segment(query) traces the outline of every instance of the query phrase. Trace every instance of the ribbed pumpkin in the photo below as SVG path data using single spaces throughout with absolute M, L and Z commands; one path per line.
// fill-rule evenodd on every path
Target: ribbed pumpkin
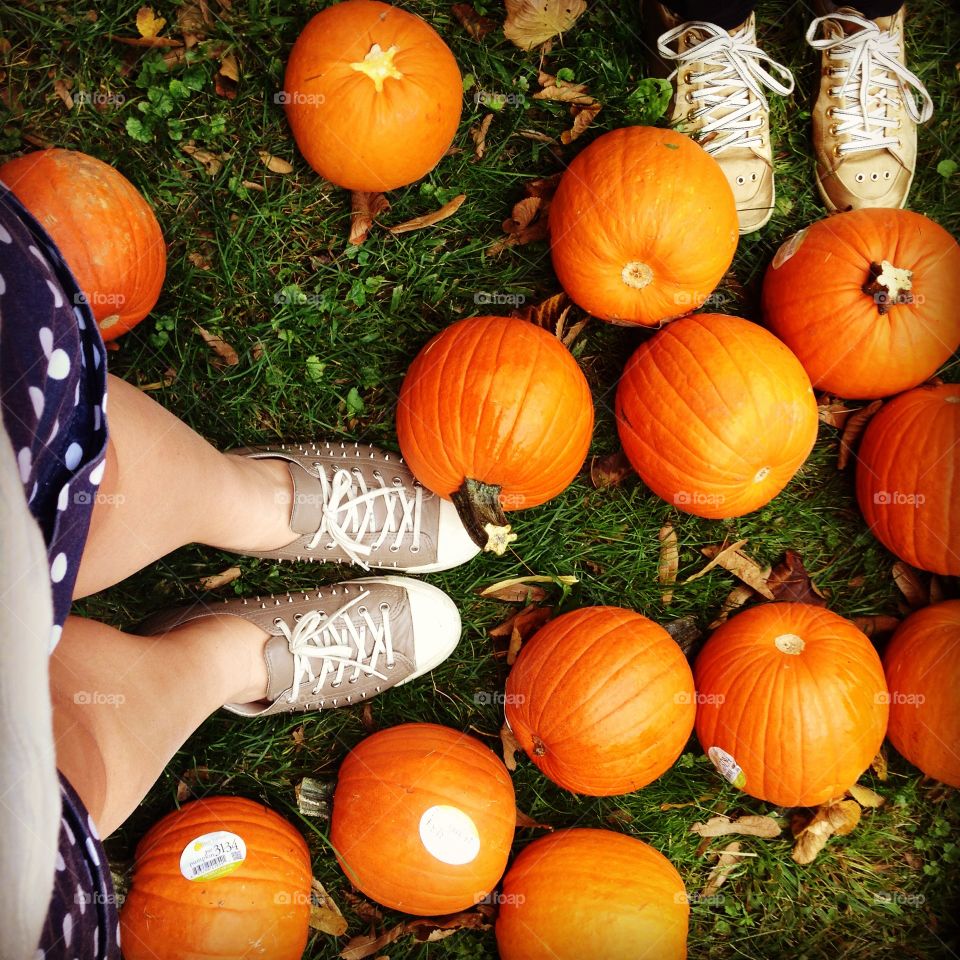
M 416 915 L 431 916 L 465 909 L 480 901 L 497 885 L 505 870 L 517 820 L 513 784 L 503 764 L 488 748 L 469 735 L 435 724 L 413 723 L 387 728 L 365 739 L 348 754 L 341 767 L 334 798 L 330 838 L 346 877 L 365 895 L 390 908 Z
M 960 694 L 960 600 L 951 600 L 933 605 L 911 614 L 896 631 L 884 655 L 884 664 L 890 696 L 889 738 L 898 751 L 925 774 L 955 787 L 960 787 Z
M 573 792 L 597 796 L 629 793 L 651 783 L 674 763 L 692 733 L 695 713 L 693 676 L 680 647 L 662 627 L 634 611 L 615 607 L 589 607 L 565 614 L 548 623 L 523 647 L 506 683 L 505 714 L 513 733 L 530 758 L 552 781 Z M 589 662 L 589 670 L 576 668 Z
M 668 859 L 641 840 L 607 830 L 581 828 L 558 831 L 535 840 L 520 853 L 504 879 L 495 929 L 500 960 L 680 960 L 686 957 L 689 906 L 683 880 Z
M 870 530 L 887 548 L 909 564 L 942 575 L 960 576 L 960 510 L 958 506 L 960 477 L 960 383 L 920 387 L 901 395 L 882 407 L 869 422 L 857 455 L 856 488 L 859 505 Z
M 814 224 L 785 241 L 765 275 L 762 309 L 768 326 L 796 353 L 817 388 L 842 397 L 874 398 L 892 395 L 915 386 L 932 376 L 960 345 L 960 248 L 948 232 L 927 217 L 905 210 L 868 208 L 837 214 Z
M 629 126 L 602 135 L 578 155 L 564 172 L 549 211 L 552 261 L 559 280 L 570 297 L 591 315 L 619 324 L 654 326 L 691 312 L 704 304 L 730 265 L 738 242 L 738 221 L 733 193 L 718 163 L 689 137 L 668 129 Z
M 698 699 L 696 729 L 700 743 L 722 775 L 750 795 L 780 806 L 815 806 L 843 794 L 868 767 L 883 741 L 888 718 L 887 691 L 880 659 L 867 638 L 851 622 L 823 608 L 801 603 L 765 603 L 732 617 L 714 632 L 696 660 L 694 671 Z
M 297 40 L 289 57 L 282 96 L 295 140 L 308 163 L 325 178 L 350 190 L 379 191 L 396 188 L 421 178 L 435 166 L 452 142 L 461 115 L 463 91 L 460 72 L 452 53 L 434 29 L 416 15 L 375 0 L 344 0 L 313 16 Z
M 255 955 L 276 960 L 300 960 L 307 942 L 310 906 L 311 868 L 309 852 L 301 834 L 282 817 L 258 803 L 245 799 L 220 796 L 191 802 L 157 822 L 138 844 L 131 887 L 120 913 L 123 954 L 127 960 L 223 960 L 251 956 L 252 944 L 256 944 Z
M 89 304 L 105 341 L 115 339 L 138 324 L 156 304 L 165 277 L 166 255 L 164 240 L 154 213 L 137 189 L 112 166 L 80 152 L 56 148 L 23 155 L 0 166 L 0 181 L 4 182 L 53 239 Z
M 782 490 L 806 459 L 816 439 L 818 420 L 816 400 L 805 372 L 791 352 L 768 331 L 739 317 L 700 313 L 671 324 L 639 347 L 628 362 L 616 394 L 616 412 L 620 439 L 629 460 L 651 491 L 684 511 L 708 518 L 726 518 L 746 514 L 766 504 Z
M 454 502 L 470 534 L 481 548 L 502 554 L 513 536 L 503 512 L 540 505 L 566 489 L 582 466 L 590 444 L 594 415 L 589 385 L 572 355 L 555 336 L 524 320 L 508 317 L 480 316 L 459 321 L 440 332 L 420 352 L 409 369 L 400 391 L 396 430 L 403 455 L 421 484 Z

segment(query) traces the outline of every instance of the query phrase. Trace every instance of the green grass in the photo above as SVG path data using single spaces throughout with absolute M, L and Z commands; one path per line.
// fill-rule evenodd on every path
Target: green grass
M 349 198 L 317 177 L 298 157 L 274 94 L 281 86 L 284 59 L 299 30 L 320 5 L 234 0 L 210 34 L 233 47 L 243 74 L 234 102 L 214 95 L 214 63 L 197 59 L 184 94 L 144 114 L 137 105 L 170 87 L 156 57 L 110 42 L 108 33 L 131 34 L 138 3 L 105 2 L 93 23 L 80 10 L 34 0 L 4 14 L 3 116 L 0 155 L 30 149 L 29 135 L 114 161 L 154 204 L 169 244 L 169 276 L 157 309 L 110 357 L 113 372 L 141 385 L 175 375 L 154 397 L 220 447 L 287 438 L 348 437 L 394 447 L 394 403 L 404 370 L 435 330 L 476 310 L 474 294 L 500 290 L 535 300 L 559 291 L 544 244 L 517 248 L 492 261 L 484 256 L 527 179 L 556 172 L 594 135 L 637 119 L 630 93 L 649 72 L 635 9 L 596 3 L 556 48 L 547 69 L 569 68 L 605 104 L 596 126 L 582 142 L 557 153 L 517 134 L 524 128 L 556 135 L 570 123 L 565 107 L 531 102 L 496 113 L 483 162 L 473 160 L 466 129 L 484 113 L 468 95 L 458 142 L 464 152 L 447 157 L 423 182 L 391 194 L 390 223 L 417 215 L 464 191 L 469 198 L 456 217 L 431 230 L 395 237 L 376 229 L 361 250 L 347 248 Z M 679 514 L 635 482 L 598 492 L 582 477 L 552 503 L 517 516 L 518 548 L 503 559 L 484 558 L 430 580 L 458 599 L 465 632 L 457 653 L 429 677 L 373 703 L 377 726 L 426 719 L 473 731 L 496 748 L 501 711 L 475 698 L 500 689 L 505 675 L 486 630 L 507 615 L 504 605 L 476 597 L 477 587 L 525 573 L 578 575 L 567 606 L 608 603 L 631 606 L 662 622 L 690 613 L 705 626 L 734 583 L 722 570 L 676 590 L 675 602 L 665 610 L 656 581 L 659 526 L 671 519 L 680 535 L 682 578 L 702 564 L 699 546 L 744 536 L 754 557 L 774 563 L 788 546 L 798 551 L 837 612 L 848 615 L 897 612 L 898 598 L 889 575 L 892 559 L 866 532 L 851 494 L 851 476 L 836 472 L 837 432 L 824 426 L 813 455 L 790 487 L 767 508 L 735 521 L 709 522 Z M 888 782 L 871 784 L 888 800 L 849 837 L 832 843 L 811 867 L 794 865 L 787 841 L 745 840 L 753 854 L 721 889 L 721 902 L 693 906 L 690 955 L 714 958 L 930 958 L 956 956 L 960 799 L 923 783 L 916 770 L 894 757 Z M 316 876 L 335 893 L 346 885 L 324 839 L 325 822 L 299 818 L 292 787 L 305 775 L 332 781 L 343 754 L 365 735 L 359 712 L 248 723 L 216 715 L 192 736 L 131 819 L 108 845 L 121 868 L 148 824 L 172 808 L 179 776 L 196 765 L 210 768 L 197 790 L 250 795 L 289 815 L 309 838 Z M 692 893 L 702 888 L 712 860 L 699 856 L 689 825 L 719 810 L 761 812 L 767 808 L 721 783 L 693 740 L 676 767 L 639 794 L 602 800 L 575 798 L 545 781 L 525 759 L 515 774 L 519 807 L 546 824 L 608 826 L 646 839 L 674 861 Z M 811 181 L 809 112 L 816 69 L 801 36 L 809 15 L 781 1 L 762 6 L 760 34 L 767 51 L 797 71 L 797 94 L 773 101 L 779 201 L 772 223 L 739 246 L 725 309 L 756 318 L 759 282 L 774 250 L 787 234 L 823 215 Z M 911 64 L 931 91 L 938 112 L 920 135 L 920 156 L 910 204 L 958 234 L 957 182 L 935 172 L 939 161 L 959 156 L 960 84 L 952 55 L 960 35 L 957 19 L 934 0 L 915 3 L 909 25 Z M 85 613 L 122 626 L 192 594 L 197 578 L 239 562 L 209 549 L 188 547 L 82 605 Z M 478 89 L 508 94 L 536 89 L 538 57 L 513 48 L 497 32 L 476 43 L 454 21 L 446 5 L 421 1 L 414 8 L 437 26 Z M 611 402 L 617 375 L 641 335 L 593 322 L 576 350 L 593 388 L 598 416 L 594 453 L 616 449 Z M 334 580 L 341 571 L 239 560 L 243 575 L 230 589 L 246 595 Z M 462 933 L 433 945 L 400 940 L 387 950 L 392 959 L 495 957 L 492 934 Z M 121 94 L 124 102 L 66 110 L 53 91 L 57 76 L 81 90 Z M 217 369 L 194 324 L 221 333 L 241 353 L 238 367 Z M 211 179 L 168 132 L 227 157 Z M 266 172 L 259 149 L 291 160 L 297 169 L 286 178 Z M 158 135 L 144 144 L 127 134 L 127 118 L 153 122 Z M 343 945 L 317 935 L 307 956 L 333 958 Z M 276 305 L 275 296 L 295 285 L 311 299 L 303 306 Z M 176 6 L 158 2 L 157 12 L 175 22 Z M 197 252 L 210 259 L 209 271 L 187 259 Z M 291 734 L 303 723 L 305 743 L 298 747 Z M 500 8 L 488 1 L 481 11 L 500 19 Z M 693 804 L 663 812 L 661 803 Z M 351 915 L 352 934 L 364 925 Z

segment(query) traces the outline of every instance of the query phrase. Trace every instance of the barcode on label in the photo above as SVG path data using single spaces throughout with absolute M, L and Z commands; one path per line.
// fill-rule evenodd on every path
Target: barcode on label
M 195 877 L 201 875 L 226 864 L 229 862 L 227 856 L 219 856 L 207 859 L 192 865 L 192 875 Z

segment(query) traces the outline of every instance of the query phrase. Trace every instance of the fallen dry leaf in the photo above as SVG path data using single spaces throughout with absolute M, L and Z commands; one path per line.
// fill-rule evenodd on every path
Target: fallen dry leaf
M 147 6 L 143 6 L 137 11 L 136 18 L 136 27 L 141 37 L 150 39 L 157 37 L 164 27 L 166 23 L 165 18 L 157 17 L 151 7 Z
M 924 586 L 919 570 L 902 561 L 898 561 L 893 564 L 892 575 L 894 582 L 900 592 L 911 609 L 916 610 L 929 605 L 929 590 Z
M 837 466 L 841 470 L 847 466 L 853 454 L 854 448 L 858 439 L 863 432 L 872 416 L 878 411 L 883 404 L 883 400 L 875 400 L 867 406 L 856 411 L 847 419 L 841 435 Z
M 847 835 L 855 829 L 861 817 L 861 807 L 855 800 L 836 800 L 818 808 L 812 819 L 799 829 L 794 831 L 795 841 L 792 857 L 795 862 L 802 865 L 810 864 L 823 848 L 830 837 Z
M 555 828 L 551 825 L 540 823 L 530 816 L 518 808 L 516 811 L 516 824 L 517 828 L 532 829 L 541 829 L 552 832 Z
M 439 209 L 388 228 L 392 234 L 400 234 L 420 229 L 434 225 L 452 216 L 462 205 L 466 199 L 466 194 L 460 194 L 449 201 Z
M 452 5 L 451 11 L 473 39 L 479 40 L 497 28 L 496 22 L 478 13 L 470 3 L 457 3 Z
M 475 930 L 490 930 L 492 917 L 484 909 L 484 904 L 478 908 L 440 917 L 430 917 L 413 919 L 406 923 L 406 932 L 410 933 L 418 942 L 436 942 L 464 929 Z
M 561 143 L 568 145 L 579 138 L 590 125 L 602 108 L 601 104 L 595 102 L 589 105 L 573 105 L 570 110 L 574 120 L 571 129 L 561 133 Z
M 892 632 L 899 626 L 900 621 L 897 617 L 885 615 L 861 615 L 852 618 L 852 622 L 868 637 L 881 636 Z
M 234 581 L 240 577 L 242 572 L 240 567 L 230 567 L 220 573 L 199 579 L 199 587 L 204 590 L 215 590 Z
M 552 617 L 554 608 L 547 606 L 541 606 L 531 603 L 522 610 L 512 615 L 500 624 L 488 630 L 490 636 L 496 638 L 512 637 L 514 629 L 519 630 L 523 638 L 527 639 Z
M 193 798 L 202 795 L 195 789 L 198 785 L 208 783 L 211 779 L 210 769 L 204 765 L 187 769 L 178 780 L 176 792 L 176 801 L 181 804 Z
M 177 9 L 177 28 L 184 38 L 185 44 L 189 47 L 195 46 L 197 42 L 205 37 L 208 26 L 212 25 L 212 20 L 205 0 L 195 3 L 188 0 Z
M 516 739 L 511 728 L 505 722 L 500 731 L 500 735 L 505 767 L 511 772 L 515 771 L 517 767 L 516 760 L 516 754 L 520 752 L 522 748 Z
M 856 412 L 856 408 L 847 407 L 842 400 L 825 395 L 818 398 L 818 417 L 820 421 L 828 425 L 842 430 L 851 415 Z
M 741 861 L 738 855 L 741 849 L 739 841 L 733 841 L 721 850 L 716 864 L 708 876 L 706 884 L 700 893 L 700 898 L 705 899 L 711 897 L 716 893 L 732 872 Z
M 383 913 L 376 905 L 350 890 L 344 890 L 342 893 L 343 898 L 349 903 L 351 908 L 363 922 L 372 924 L 379 923 L 383 918 Z
M 364 960 L 375 955 L 384 947 L 395 941 L 406 932 L 407 923 L 400 923 L 378 936 L 367 934 L 356 936 L 351 939 L 339 955 L 342 960 Z
M 858 802 L 862 807 L 869 808 L 877 808 L 881 806 L 886 802 L 884 797 L 871 789 L 859 783 L 855 783 L 849 788 L 848 792 L 852 798 Z
M 767 580 L 767 585 L 776 600 L 800 602 L 820 606 L 826 605 L 823 595 L 813 582 L 800 557 L 795 551 L 787 549 L 784 558 L 773 570 Z
M 877 756 L 871 761 L 871 768 L 881 782 L 886 782 L 888 778 L 888 765 L 886 749 L 886 745 L 882 744 Z
M 308 924 L 311 929 L 334 936 L 343 936 L 347 930 L 347 922 L 334 899 L 328 893 L 318 880 L 311 878 L 311 903 Z
M 198 331 L 205 342 L 223 362 L 223 364 L 230 366 L 239 364 L 239 357 L 235 349 L 226 341 L 218 335 L 211 333 L 201 326 L 195 325 Z
M 737 577 L 766 599 L 773 599 L 773 594 L 766 582 L 771 572 L 770 567 L 762 568 L 753 559 L 742 553 L 741 548 L 746 545 L 747 540 L 742 540 L 728 546 L 710 546 L 702 548 L 701 552 L 711 560 L 706 566 L 686 580 L 687 583 L 700 578 L 715 567 L 720 566 Z
M 305 725 L 303 724 L 294 729 L 291 734 L 291 738 L 293 742 L 295 750 L 301 750 L 305 744 Z
M 674 592 L 671 588 L 676 581 L 679 567 L 679 556 L 678 539 L 672 523 L 666 523 L 660 530 L 658 534 L 660 545 L 658 571 L 658 581 L 662 586 L 667 587 L 661 594 L 662 601 L 666 606 L 673 600 Z
M 693 824 L 689 831 L 702 837 L 719 837 L 729 835 L 741 835 L 771 838 L 779 836 L 783 828 L 770 816 L 748 815 L 733 819 L 721 815 L 712 817 L 707 821 Z
M 583 106 L 591 106 L 597 103 L 596 99 L 588 93 L 588 85 L 584 83 L 577 83 L 561 80 L 541 70 L 538 75 L 538 79 L 541 89 L 532 95 L 533 99 L 546 101 L 566 103 Z
M 558 577 L 534 575 L 499 581 L 478 591 L 479 596 L 514 603 L 528 603 L 545 599 L 547 594 L 543 588 L 537 585 L 543 583 L 572 585 L 579 581 L 574 577 Z
M 592 457 L 590 467 L 590 479 L 593 486 L 599 489 L 618 486 L 632 473 L 632 468 L 622 449 L 614 453 L 601 457 Z
M 54 92 L 64 104 L 68 110 L 72 109 L 74 105 L 74 101 L 67 83 L 57 77 L 54 82 Z
M 223 153 L 219 155 L 205 149 L 196 146 L 191 142 L 181 145 L 181 150 L 203 165 L 208 175 L 214 176 L 222 169 L 223 161 L 227 155 Z
M 373 717 L 371 701 L 368 701 L 364 703 L 361 713 L 361 724 L 367 733 L 371 733 L 376 731 L 377 725 Z
M 739 608 L 754 596 L 754 591 L 743 583 L 735 587 L 727 596 L 713 621 L 707 626 L 712 631 L 728 620 L 730 614 Z
M 163 389 L 170 386 L 176 380 L 176 371 L 172 368 L 168 368 L 161 380 L 143 384 L 136 384 L 137 388 L 144 392 L 151 392 Z
M 565 321 L 573 305 L 564 291 L 547 298 L 536 305 L 526 305 L 511 312 L 511 316 L 524 320 L 542 328 L 555 335 L 559 338 Z
M 294 169 L 293 165 L 284 159 L 275 156 L 266 151 L 261 150 L 257 152 L 259 157 L 263 163 L 271 172 L 284 175 L 292 173 Z
M 227 99 L 232 100 L 236 98 L 239 81 L 239 66 L 236 58 L 231 52 L 223 56 L 220 62 L 219 68 L 214 78 L 215 93 Z M 290 172 L 290 170 L 276 170 L 273 172 Z
M 550 177 L 535 179 L 524 184 L 525 197 L 513 205 L 511 216 L 502 223 L 503 232 L 508 235 L 497 241 L 488 248 L 488 255 L 496 255 L 508 247 L 546 239 L 548 235 L 548 215 L 549 207 L 559 181 L 559 174 Z
M 506 662 L 508 666 L 513 666 L 518 656 L 524 640 L 524 637 L 518 628 L 514 626 L 511 635 L 509 644 L 506 655 Z
M 383 193 L 373 193 L 354 191 L 351 195 L 351 224 L 348 242 L 351 246 L 360 245 L 365 241 L 378 215 L 390 209 L 390 203 Z
M 586 9 L 585 0 L 505 0 L 507 15 L 504 25 L 504 35 L 521 49 L 529 50 L 570 29 Z
M 477 160 L 481 160 L 485 154 L 486 148 L 486 136 L 493 119 L 493 113 L 488 113 L 480 123 L 471 127 L 469 132 L 474 144 L 474 154 Z

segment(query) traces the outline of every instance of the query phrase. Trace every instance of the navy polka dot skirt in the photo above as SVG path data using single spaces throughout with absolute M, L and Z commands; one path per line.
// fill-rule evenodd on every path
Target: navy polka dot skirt
M 42 532 L 47 548 L 54 613 L 50 649 L 55 648 L 71 606 L 73 590 L 97 491 L 104 472 L 107 433 L 105 348 L 91 312 L 72 275 L 45 231 L 0 183 L 0 413 L 16 457 L 28 505 Z M 79 960 L 120 960 L 116 903 L 105 854 L 90 817 L 72 787 L 61 776 L 62 820 L 54 893 L 37 957 Z

